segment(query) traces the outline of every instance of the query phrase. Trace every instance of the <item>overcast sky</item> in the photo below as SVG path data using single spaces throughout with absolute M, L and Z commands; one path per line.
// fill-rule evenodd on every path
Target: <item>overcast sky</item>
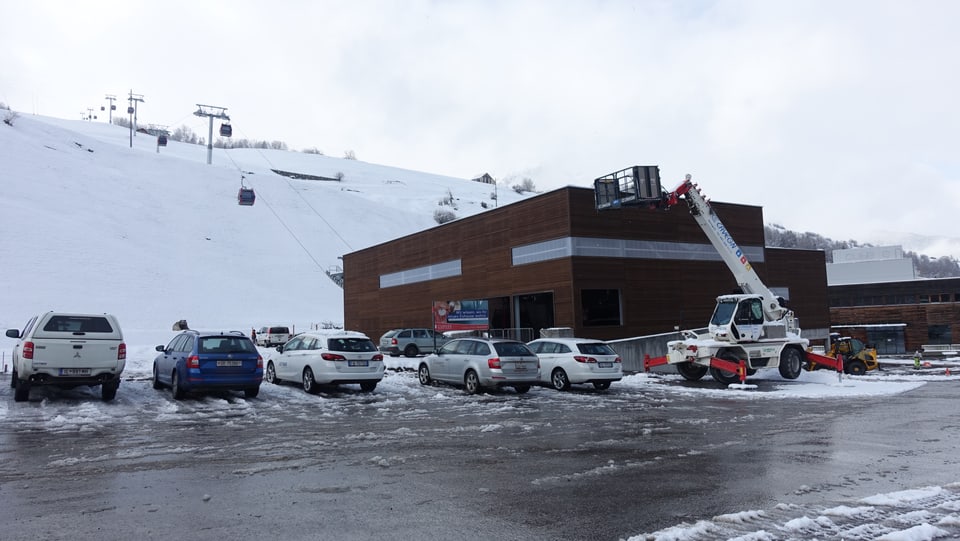
M 569 184 L 589 187 L 595 177 L 635 164 L 659 164 L 668 189 L 690 172 L 710 199 L 763 206 L 765 221 L 842 240 L 900 243 L 901 233 L 952 237 L 955 244 L 929 255 L 960 254 L 960 68 L 960 1 L 795 0 L 693 1 L 244 1 L 0 1 L 0 101 L 21 112 L 76 119 L 92 107 L 103 122 L 107 94 L 117 95 L 117 113 L 125 113 L 129 91 L 144 95 L 138 107 L 139 124 L 186 125 L 205 138 L 208 120 L 193 115 L 198 103 L 227 107 L 236 137 L 285 142 L 295 151 L 314 146 L 332 157 L 351 149 L 359 160 L 460 177 L 486 172 L 503 181 L 528 176 L 541 191 Z

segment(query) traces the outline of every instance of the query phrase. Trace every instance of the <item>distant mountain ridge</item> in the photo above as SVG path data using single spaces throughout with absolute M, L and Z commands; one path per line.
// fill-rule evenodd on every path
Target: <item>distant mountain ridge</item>
M 824 249 L 827 263 L 832 263 L 832 250 L 876 246 L 869 243 L 863 243 L 853 240 L 837 241 L 812 232 L 797 233 L 777 224 L 769 224 L 764 227 L 766 246 L 773 247 L 805 249 Z M 905 256 L 912 258 L 918 275 L 924 278 L 937 278 L 956 277 L 960 276 L 960 262 L 955 258 L 950 256 L 938 257 L 931 257 L 913 252 L 908 250 L 904 250 Z

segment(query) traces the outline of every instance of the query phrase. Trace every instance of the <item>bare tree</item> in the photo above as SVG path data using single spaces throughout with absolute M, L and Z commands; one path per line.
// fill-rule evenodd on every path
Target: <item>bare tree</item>
M 344 158 L 347 159 L 351 160 L 355 160 L 357 159 L 355 154 L 353 150 L 346 150 L 344 153 Z

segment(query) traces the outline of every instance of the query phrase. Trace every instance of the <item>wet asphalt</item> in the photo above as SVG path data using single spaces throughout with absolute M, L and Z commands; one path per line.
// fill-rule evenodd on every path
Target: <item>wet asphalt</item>
M 230 393 L 173 401 L 168 390 L 155 391 L 145 379 L 124 382 L 114 403 L 101 403 L 95 390 L 36 389 L 29 403 L 14 403 L 8 378 L 0 381 L 0 521 L 4 540 L 51 539 L 332 539 L 493 539 L 542 540 L 619 539 L 725 513 L 770 508 L 780 503 L 841 503 L 884 492 L 960 481 L 960 421 L 957 416 L 958 381 L 944 379 L 901 394 L 881 397 L 747 400 L 684 392 L 685 386 L 723 388 L 709 379 L 644 387 L 613 386 L 606 392 L 582 386 L 567 394 L 539 387 L 522 396 L 508 390 L 472 397 L 453 387 L 420 388 L 412 372 L 390 373 L 374 393 L 364 394 L 349 386 L 312 396 L 293 385 L 265 386 L 257 400 Z M 787 381 L 763 382 L 755 391 L 758 396 Z

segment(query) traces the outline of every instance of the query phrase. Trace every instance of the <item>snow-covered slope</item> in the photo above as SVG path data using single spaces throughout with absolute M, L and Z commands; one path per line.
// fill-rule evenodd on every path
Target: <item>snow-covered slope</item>
M 10 126 L 0 123 L 0 250 L 2 254 L 0 327 L 19 328 L 33 312 L 52 310 L 115 312 L 128 336 L 159 331 L 168 336 L 172 322 L 185 318 L 193 327 L 243 329 L 277 322 L 302 328 L 322 322 L 342 323 L 343 292 L 323 271 L 340 263 L 337 256 L 437 225 L 433 216 L 440 200 L 453 195 L 458 218 L 524 197 L 501 187 L 493 200 L 494 187 L 476 182 L 331 157 L 284 151 L 247 149 L 213 150 L 213 165 L 206 165 L 207 148 L 170 141 L 158 154 L 155 138 L 138 133 L 131 149 L 128 129 L 101 123 L 21 116 Z M 238 206 L 236 199 L 241 178 L 258 193 L 254 207 Z M 342 181 L 296 180 L 273 173 L 272 169 L 336 178 L 342 172 Z

